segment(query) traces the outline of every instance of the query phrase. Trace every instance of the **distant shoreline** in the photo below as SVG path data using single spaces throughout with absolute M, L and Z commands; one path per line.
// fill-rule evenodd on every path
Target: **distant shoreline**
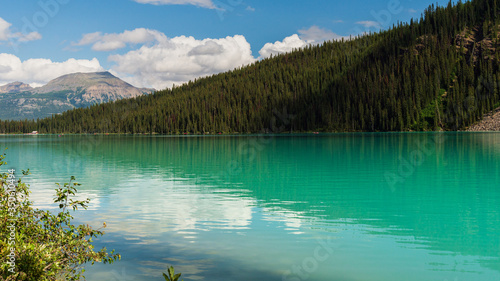
M 298 135 L 302 134 L 305 135 L 334 134 L 357 133 L 401 133 L 448 132 L 500 132 L 500 107 L 484 115 L 482 119 L 464 130 L 454 131 L 398 131 L 376 132 L 324 132 L 326 131 L 319 132 L 315 131 L 303 132 L 295 132 L 265 133 L 240 133 L 236 132 L 228 133 L 199 133 L 195 134 L 191 133 L 167 134 L 151 133 L 64 133 L 44 134 L 36 133 L 38 134 L 30 133 L 10 133 L 6 134 L 0 133 L 0 136 L 48 136 L 52 135 L 63 136 L 73 135 L 86 136 L 121 136 L 130 135 L 136 136 L 143 135 L 166 136 L 244 136 L 267 135 Z
M 332 134 L 361 134 L 366 133 L 383 134 L 406 133 L 500 133 L 500 130 L 476 130 L 471 127 L 466 130 L 456 131 L 399 131 L 377 132 L 305 132 L 267 133 L 269 134 L 261 133 L 234 133 L 212 134 L 193 134 L 189 133 L 183 134 L 176 134 L 142 133 L 138 134 L 128 133 L 100 133 L 96 134 L 84 133 L 44 134 L 24 134 L 14 133 L 4 134 L 0 133 L 0 136 L 58 136 L 62 137 L 67 136 L 174 136 L 181 137 L 194 136 L 201 137 L 208 136 L 206 137 L 229 136 L 254 136 L 269 135 L 273 136 L 302 135 L 312 135 L 312 136 Z M 498 114 L 500 117 L 500 109 Z M 479 127 L 479 125 L 473 125 Z

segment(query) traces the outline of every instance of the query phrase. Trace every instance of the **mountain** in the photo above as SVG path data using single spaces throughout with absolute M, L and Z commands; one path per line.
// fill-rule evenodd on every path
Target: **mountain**
M 77 73 L 65 75 L 57 78 L 51 81 L 45 86 L 34 89 L 30 88 L 23 91 L 13 91 L 18 88 L 12 87 L 9 95 L 0 95 L 0 119 L 9 119 L 13 120 L 32 119 L 48 117 L 54 114 L 59 114 L 69 109 L 86 107 L 97 104 L 114 101 L 127 98 L 133 98 L 153 92 L 153 89 L 139 89 L 127 83 L 107 72 L 99 72 L 95 73 Z
M 500 46 L 500 0 L 473 0 L 465 2 L 451 2 L 446 6 L 429 6 L 421 17 L 406 23 L 399 23 L 389 30 L 368 34 L 349 40 L 327 42 L 319 46 L 309 46 L 293 52 L 272 57 L 235 70 L 190 82 L 182 86 L 157 92 L 155 94 L 72 110 L 51 118 L 33 122 L 14 123 L 0 122 L 0 132 L 51 132 L 94 133 L 98 132 L 121 133 L 160 133 L 165 134 L 221 132 L 227 133 L 294 132 L 324 131 L 329 132 L 458 130 L 465 128 L 481 119 L 484 114 L 500 106 Z
M 22 83 L 23 82 L 15 82 L 2 86 L 0 86 L 0 94 L 5 94 L 16 93 L 25 91 L 29 91 L 33 89 L 30 85 Z
M 108 72 L 99 72 L 95 73 L 75 73 L 62 76 L 51 81 L 45 86 L 30 91 L 35 94 L 41 94 L 67 92 L 69 99 L 75 102 L 76 104 L 81 103 L 87 104 L 100 103 L 126 98 L 134 98 L 153 91 L 152 89 L 140 89 L 133 86 L 114 76 Z

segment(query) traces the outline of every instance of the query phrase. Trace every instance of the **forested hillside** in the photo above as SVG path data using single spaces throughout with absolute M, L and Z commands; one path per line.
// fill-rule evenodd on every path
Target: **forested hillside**
M 475 0 L 454 5 L 450 2 L 446 7 L 429 7 L 421 18 L 397 25 L 389 30 L 351 40 L 325 43 L 264 60 L 243 68 L 191 82 L 183 86 L 157 92 L 151 95 L 73 110 L 47 119 L 21 122 L 7 121 L 0 122 L 0 132 L 29 132 L 36 130 L 42 133 L 156 133 L 164 134 L 191 133 L 256 133 L 268 129 L 275 119 L 286 132 L 325 131 L 345 132 L 351 131 L 459 130 L 466 127 L 479 119 L 485 113 L 500 105 L 498 89 L 500 55 L 497 51 L 500 28 L 499 9 L 500 0 Z M 280 120 L 285 111 L 289 116 L 286 123 Z

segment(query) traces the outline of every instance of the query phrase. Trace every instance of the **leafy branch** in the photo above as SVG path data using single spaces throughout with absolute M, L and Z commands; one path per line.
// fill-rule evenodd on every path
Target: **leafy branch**
M 0 281 L 13 280 L 79 280 L 84 277 L 84 264 L 97 262 L 112 263 L 122 258 L 112 250 L 109 254 L 106 248 L 95 252 L 92 239 L 105 234 L 101 229 L 107 227 L 104 222 L 102 228 L 94 229 L 88 225 L 73 225 L 70 210 L 76 211 L 80 208 L 87 209 L 90 199 L 82 200 L 75 200 L 79 184 L 75 182 L 75 177 L 71 177 L 70 181 L 61 185 L 57 184 L 54 202 L 59 204 L 60 211 L 56 214 L 43 210 L 32 208 L 33 202 L 29 201 L 30 187 L 24 183 L 20 177 L 17 181 L 16 197 L 24 199 L 16 201 L 16 218 L 15 222 L 8 221 L 9 213 L 7 186 L 8 173 L 0 173 Z M 9 271 L 10 267 L 7 261 L 7 257 L 11 252 L 11 248 L 15 248 L 15 273 Z M 15 245 L 7 244 L 11 233 L 9 228 L 13 223 L 15 227 Z M 5 152 L 0 157 L 0 167 L 6 164 L 5 160 Z M 24 176 L 29 175 L 29 171 L 23 171 Z

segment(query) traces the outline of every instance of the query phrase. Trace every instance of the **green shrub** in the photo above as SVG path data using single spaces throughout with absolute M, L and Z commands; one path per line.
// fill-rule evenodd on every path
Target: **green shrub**
M 29 201 L 30 187 L 22 182 L 22 178 L 18 178 L 10 173 L 0 172 L 0 280 L 79 280 L 84 277 L 84 264 L 97 262 L 112 263 L 121 257 L 113 251 L 108 254 L 106 247 L 96 252 L 92 243 L 92 238 L 104 235 L 102 228 L 96 230 L 88 225 L 75 226 L 70 222 L 73 218 L 70 213 L 71 208 L 74 212 L 79 208 L 86 209 L 90 200 L 79 201 L 71 199 L 76 195 L 78 183 L 74 182 L 75 178 L 71 177 L 71 181 L 62 185 L 57 184 L 55 203 L 59 204 L 60 211 L 55 214 L 48 211 L 32 208 L 33 202 Z M 0 154 L 0 169 L 4 164 L 5 154 Z M 10 262 L 11 258 L 15 258 L 15 266 Z M 23 171 L 23 176 L 27 175 L 30 171 Z M 104 222 L 103 228 L 107 226 Z

